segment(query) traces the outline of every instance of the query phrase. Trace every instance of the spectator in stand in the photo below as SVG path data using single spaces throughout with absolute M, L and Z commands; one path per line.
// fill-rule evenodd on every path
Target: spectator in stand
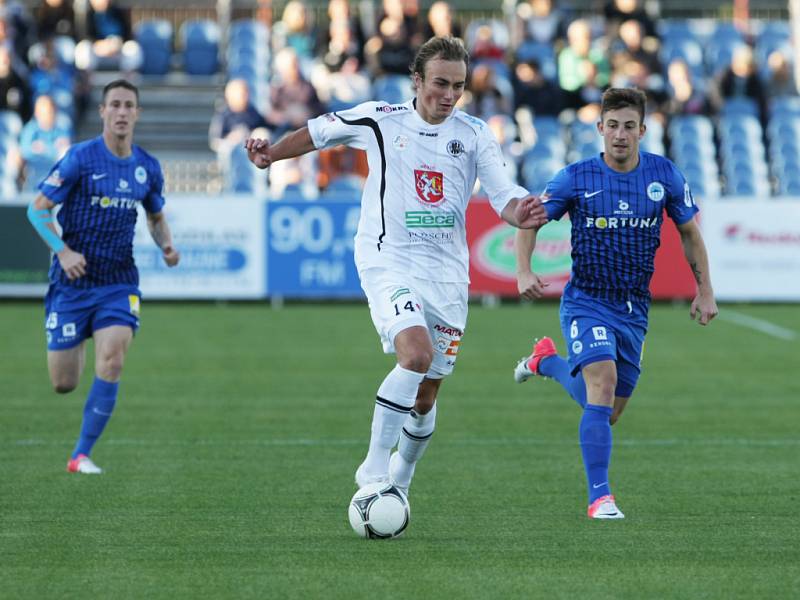
M 505 48 L 496 40 L 494 31 L 491 25 L 487 23 L 479 26 L 475 32 L 475 38 L 470 49 L 470 61 L 490 60 L 491 61 L 503 61 L 505 57 Z
M 273 48 L 278 51 L 284 48 L 291 48 L 302 61 L 311 61 L 315 56 L 317 35 L 307 6 L 300 0 L 290 0 L 283 9 L 281 20 L 274 24 L 273 33 Z
M 377 34 L 368 40 L 365 49 L 365 59 L 373 77 L 384 75 L 408 75 L 409 66 L 415 55 L 415 49 L 409 42 L 409 38 L 403 21 L 387 15 L 380 23 Z
M 36 99 L 33 118 L 24 125 L 20 137 L 20 149 L 25 177 L 24 189 L 33 190 L 48 173 L 53 164 L 63 156 L 70 146 L 71 140 L 71 133 L 68 127 L 63 126 L 57 122 L 57 107 L 51 96 L 41 95 Z
M 478 118 L 485 120 L 494 115 L 501 114 L 506 115 L 511 114 L 513 92 L 509 83 L 500 79 L 491 63 L 479 63 L 472 68 L 467 87 L 458 106 L 463 106 L 462 110 Z M 504 92 L 503 87 L 509 87 Z
M 651 74 L 660 74 L 662 70 L 661 64 L 658 54 L 659 43 L 657 39 L 652 37 L 644 38 L 642 24 L 638 20 L 629 19 L 621 24 L 618 31 L 619 36 L 612 45 L 611 51 L 612 57 L 612 63 L 616 67 L 618 61 L 636 60 L 644 64 Z
M 667 88 L 668 98 L 662 106 L 662 112 L 671 115 L 706 115 L 711 110 L 704 92 L 698 88 L 693 80 L 691 72 L 686 62 L 681 59 L 676 59 L 670 63 L 667 70 L 668 82 Z
M 9 110 L 18 113 L 23 121 L 29 119 L 31 114 L 30 103 L 30 93 L 27 82 L 15 69 L 12 63 L 12 52 L 8 46 L 0 46 L 0 110 Z
M 743 45 L 736 48 L 733 54 L 730 66 L 718 74 L 711 82 L 709 86 L 708 95 L 712 108 L 716 112 L 720 112 L 726 101 L 732 98 L 749 98 L 755 101 L 759 111 L 759 115 L 763 116 L 766 102 L 766 96 L 757 72 L 752 50 L 749 46 Z
M 577 91 L 587 83 L 589 72 L 584 64 L 587 61 L 592 63 L 595 67 L 594 79 L 592 84 L 602 88 L 609 84 L 610 68 L 603 49 L 592 44 L 591 29 L 590 23 L 584 19 L 579 19 L 572 22 L 569 26 L 567 32 L 568 45 L 559 52 L 558 59 L 559 83 L 562 89 L 572 92 Z
M 566 30 L 565 17 L 563 11 L 554 5 L 553 0 L 530 0 L 518 4 L 516 12 L 516 39 L 520 41 L 531 41 L 546 44 L 552 44 L 557 40 L 566 37 Z
M 66 36 L 76 39 L 76 26 L 75 17 L 72 0 L 45 0 L 39 4 L 35 14 L 35 21 L 39 39 L 44 41 L 55 36 Z
M 142 64 L 142 51 L 137 42 L 132 39 L 130 9 L 119 7 L 111 0 L 90 0 L 90 5 L 86 15 L 87 31 L 87 38 L 78 43 L 75 50 L 75 63 L 79 69 L 92 71 L 97 70 L 121 70 L 129 73 L 137 70 Z
M 330 71 L 338 71 L 347 58 L 355 57 L 359 64 L 363 64 L 363 49 L 366 41 L 358 19 L 351 14 L 349 0 L 330 0 L 328 6 L 329 27 L 326 32 L 327 36 L 321 45 L 324 53 L 323 60 Z
M 526 107 L 532 112 L 534 117 L 539 116 L 558 116 L 566 106 L 565 92 L 558 86 L 544 77 L 538 61 L 530 59 L 530 61 L 518 63 L 514 70 L 514 100 L 515 108 Z
M 280 136 L 287 131 L 301 127 L 311 118 L 325 111 L 312 84 L 305 79 L 301 71 L 298 55 L 294 49 L 287 47 L 279 51 L 275 56 L 274 63 L 275 73 L 270 88 L 270 104 L 271 108 L 267 116 L 267 121 L 276 138 Z
M 380 25 L 387 17 L 392 19 L 396 22 L 402 23 L 402 28 L 407 36 L 405 40 L 406 44 L 416 48 L 424 42 L 423 35 L 422 25 L 419 18 L 419 9 L 418 0 L 382 0 L 382 10 L 377 21 L 380 29 Z M 406 65 L 405 75 L 408 71 L 408 65 Z
M 216 110 L 209 127 L 209 145 L 217 154 L 218 159 L 223 170 L 228 168 L 232 149 L 241 145 L 250 137 L 252 132 L 260 129 L 266 129 L 268 125 L 264 117 L 251 103 L 248 85 L 244 79 L 232 79 L 226 84 L 224 92 L 224 100 Z
M 606 27 L 606 34 L 609 39 L 614 39 L 617 35 L 617 30 L 624 21 L 631 20 L 639 21 L 646 37 L 658 37 L 655 21 L 640 4 L 639 0 L 613 0 L 605 4 L 604 12 Z
M 462 38 L 461 26 L 454 19 L 454 11 L 452 6 L 443 0 L 437 0 L 430 7 L 423 30 L 423 37 L 425 42 L 432 37 L 446 37 L 448 36 Z
M 323 62 L 330 72 L 339 71 L 348 59 L 354 59 L 360 68 L 363 61 L 363 41 L 358 34 L 360 30 L 352 19 L 346 16 L 331 18 L 328 28 L 328 36 L 323 49 Z M 336 4 L 348 7 L 346 0 L 332 0 L 329 10 Z
M 30 69 L 29 84 L 34 96 L 45 94 L 52 95 L 55 91 L 62 90 L 74 92 L 74 76 L 73 69 L 66 65 L 60 64 L 56 53 L 52 36 L 36 46 L 37 55 L 34 66 Z M 51 163 L 55 162 L 55 158 Z
M 569 107 L 577 110 L 576 115 L 578 119 L 586 123 L 595 123 L 599 119 L 602 97 L 603 93 L 608 86 L 599 82 L 599 71 L 597 65 L 590 60 L 586 59 L 578 64 L 578 68 L 584 81 L 583 85 L 572 93 L 567 95 L 569 99 L 568 103 Z
M 775 50 L 769 54 L 767 61 L 767 75 L 765 85 L 765 94 L 767 98 L 772 99 L 780 97 L 795 96 L 799 95 L 792 71 L 792 64 L 782 50 Z
M 26 65 L 29 47 L 36 42 L 36 26 L 31 14 L 25 5 L 15 0 L 0 0 L 0 13 L 7 26 L 7 38 L 3 41 L 12 45 L 14 54 Z

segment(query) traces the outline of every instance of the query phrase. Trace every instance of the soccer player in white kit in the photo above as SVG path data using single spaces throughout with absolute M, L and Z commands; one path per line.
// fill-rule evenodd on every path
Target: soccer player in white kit
M 397 363 L 377 389 L 368 454 L 355 473 L 357 486 L 388 479 L 407 493 L 417 461 L 421 458 L 435 429 L 436 397 L 443 378 L 452 372 L 466 323 L 468 294 L 468 250 L 465 231 L 465 213 L 477 177 L 496 212 L 507 222 L 521 229 L 543 226 L 547 215 L 540 201 L 509 179 L 500 147 L 485 122 L 454 108 L 464 89 L 469 57 L 460 39 L 435 36 L 418 50 L 410 72 L 417 97 L 405 104 L 391 105 L 384 102 L 367 102 L 347 110 L 318 116 L 271 147 L 267 140 L 252 138 L 245 143 L 249 158 L 258 168 L 267 168 L 275 161 L 342 144 L 366 151 L 369 173 L 362 196 L 360 220 L 355 238 L 355 261 L 374 323 L 387 353 L 396 353 Z

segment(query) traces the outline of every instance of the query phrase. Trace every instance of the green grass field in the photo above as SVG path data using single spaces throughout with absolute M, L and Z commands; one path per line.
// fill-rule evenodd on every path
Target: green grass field
M 155 304 L 143 306 L 142 327 L 126 362 L 117 410 L 92 457 L 108 471 L 101 477 L 67 475 L 64 468 L 75 439 L 91 374 L 91 362 L 78 391 L 61 397 L 49 390 L 39 303 L 2 303 L 0 357 L 0 597 L 5 598 L 613 598 L 800 598 L 800 382 L 800 338 L 782 339 L 742 325 L 745 316 L 764 320 L 800 335 L 800 308 L 793 306 L 722 306 L 731 316 L 704 329 L 689 321 L 687 306 L 660 305 L 653 307 L 642 380 L 622 420 L 616 425 L 611 477 L 625 521 L 595 522 L 587 520 L 584 475 L 576 438 L 580 411 L 555 382 L 539 380 L 516 386 L 511 369 L 535 335 L 550 334 L 560 342 L 556 305 L 473 307 L 455 374 L 441 387 L 437 431 L 411 489 L 412 523 L 403 538 L 368 542 L 354 536 L 346 517 L 354 471 L 365 453 L 375 391 L 394 360 L 382 354 L 365 305 L 303 305 L 274 310 L 265 305 Z

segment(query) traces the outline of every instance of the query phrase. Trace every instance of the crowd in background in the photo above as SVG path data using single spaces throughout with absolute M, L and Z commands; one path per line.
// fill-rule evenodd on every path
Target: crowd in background
M 221 66 L 226 83 L 224 98 L 209 128 L 210 145 L 227 171 L 239 169 L 235 149 L 254 131 L 274 139 L 326 110 L 339 110 L 371 98 L 401 103 L 412 96 L 408 69 L 417 47 L 432 35 L 454 35 L 464 38 L 471 60 L 466 89 L 458 107 L 486 121 L 497 136 L 515 173 L 543 136 L 537 125 L 550 119 L 591 124 L 598 120 L 600 95 L 608 86 L 641 88 L 648 94 L 648 119 L 669 149 L 669 121 L 679 115 L 719 115 L 731 99 L 747 99 L 765 131 L 772 100 L 796 95 L 791 44 L 784 36 L 780 42 L 745 24 L 719 23 L 703 37 L 684 27 L 671 29 L 644 9 L 638 0 L 610 0 L 604 4 L 602 14 L 580 15 L 558 0 L 522 0 L 512 17 L 463 19 L 453 4 L 438 0 L 425 12 L 416 0 L 377 0 L 378 4 L 329 0 L 325 14 L 300 0 L 289 0 L 278 15 L 267 15 L 265 47 L 255 55 L 266 65 L 254 76 Z M 111 0 L 90 0 L 84 27 L 78 27 L 70 0 L 45 0 L 32 12 L 14 0 L 0 5 L 0 110 L 18 115 L 22 127 L 7 122 L 3 128 L 19 139 L 19 157 L 7 152 L 4 171 L 17 174 L 16 182 L 32 181 L 68 147 L 76 123 L 84 110 L 90 72 L 96 68 L 135 72 L 142 63 L 142 49 L 136 42 L 129 9 L 120 8 Z M 298 186 L 306 196 L 326 187 L 340 175 L 364 175 L 366 165 L 359 155 L 340 148 L 301 163 L 289 161 L 271 170 L 269 188 L 273 197 Z M 308 169 L 315 169 L 319 176 L 309 186 Z

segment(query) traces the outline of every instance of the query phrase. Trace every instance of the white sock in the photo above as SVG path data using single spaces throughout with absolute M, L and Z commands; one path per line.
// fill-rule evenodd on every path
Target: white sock
M 437 407 L 435 403 L 433 407 L 426 415 L 421 415 L 412 410 L 405 421 L 398 445 L 398 452 L 399 456 L 393 466 L 391 475 L 394 481 L 402 487 L 409 487 L 413 476 L 416 464 L 424 454 L 435 429 L 435 423 Z
M 397 443 L 403 426 L 409 413 L 415 404 L 419 386 L 425 375 L 396 365 L 383 381 L 377 393 L 371 429 L 371 436 L 368 454 L 361 466 L 368 475 L 383 475 L 388 473 L 388 468 L 390 453 Z

